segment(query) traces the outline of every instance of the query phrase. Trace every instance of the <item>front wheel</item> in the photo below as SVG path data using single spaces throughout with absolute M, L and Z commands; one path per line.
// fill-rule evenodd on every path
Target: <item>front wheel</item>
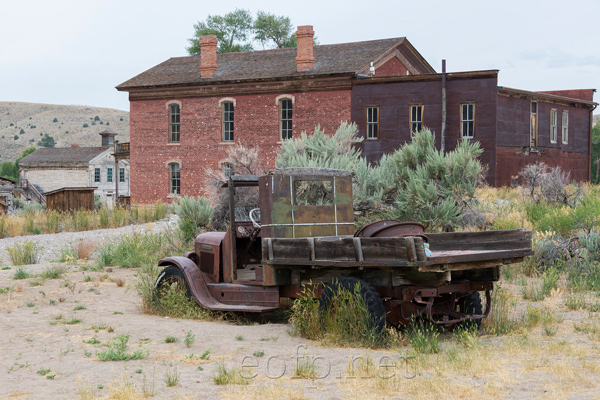
M 351 294 L 358 295 L 364 301 L 368 314 L 368 321 L 369 327 L 379 332 L 383 331 L 385 327 L 386 314 L 384 305 L 379 294 L 371 284 L 356 278 L 342 278 L 326 286 L 322 293 L 319 301 L 320 311 L 325 312 L 332 308 L 332 303 L 338 295 L 345 291 Z M 337 306 L 340 307 L 339 303 Z
M 170 287 L 174 289 L 185 290 L 188 297 L 191 297 L 191 293 L 188 284 L 182 271 L 178 267 L 171 265 L 165 268 L 159 275 L 156 281 L 154 286 L 155 290 L 155 294 L 159 299 L 164 290 Z

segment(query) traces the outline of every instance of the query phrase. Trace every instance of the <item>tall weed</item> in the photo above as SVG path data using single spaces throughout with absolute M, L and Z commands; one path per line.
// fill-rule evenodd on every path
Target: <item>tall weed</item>
M 320 310 L 315 288 L 307 287 L 303 288 L 300 298 L 294 300 L 291 310 L 290 322 L 293 327 L 293 334 L 314 340 L 321 340 L 332 345 L 351 347 L 356 346 L 373 348 L 385 346 L 397 340 L 397 336 L 390 330 L 373 329 L 372 317 L 364 300 L 361 296 L 347 290 L 340 286 L 334 295 L 327 310 Z
M 12 263 L 16 266 L 19 265 L 35 264 L 39 262 L 41 255 L 42 246 L 41 246 L 36 242 L 28 240 L 19 243 L 15 243 L 13 246 L 7 246 L 6 248 Z

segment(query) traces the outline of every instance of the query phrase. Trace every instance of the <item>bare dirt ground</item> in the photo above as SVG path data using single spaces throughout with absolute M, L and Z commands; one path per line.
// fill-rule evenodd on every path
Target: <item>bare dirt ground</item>
M 415 353 L 408 344 L 391 350 L 333 348 L 289 335 L 289 325 L 273 323 L 240 325 L 224 322 L 203 322 L 144 315 L 139 308 L 139 299 L 131 286 L 137 270 L 113 267 L 101 272 L 81 271 L 82 266 L 53 262 L 54 254 L 68 243 L 83 238 L 100 242 L 134 231 L 160 231 L 170 223 L 166 220 L 156 223 L 108 230 L 4 239 L 0 240 L 0 265 L 7 269 L 0 270 L 0 345 L 0 397 L 13 399 L 140 398 L 151 395 L 159 399 L 299 399 L 510 398 L 514 399 L 547 398 L 591 399 L 600 397 L 600 335 L 593 330 L 599 316 L 587 311 L 568 311 L 564 304 L 564 295 L 559 292 L 535 305 L 553 310 L 558 320 L 555 331 L 547 332 L 539 325 L 523 333 L 497 337 L 483 336 L 463 343 L 449 335 L 443 336 L 441 353 L 411 357 Z M 36 277 L 20 280 L 13 280 L 16 268 L 10 264 L 5 246 L 24 239 L 34 239 L 45 247 L 42 263 L 23 267 L 32 275 L 60 265 L 68 271 L 60 278 L 43 281 Z M 124 361 L 100 361 L 98 354 L 108 350 L 108 344 L 120 335 L 129 335 L 127 353 L 141 350 L 149 353 L 145 359 Z M 238 370 L 250 379 L 248 385 L 216 385 L 213 380 L 221 365 Z M 296 366 L 307 361 L 313 365 L 315 374 L 310 380 L 295 376 Z M 165 381 L 168 373 L 180 376 L 176 386 L 168 387 Z M 373 361 L 370 372 L 360 369 L 361 362 L 368 359 Z M 184 341 L 189 331 L 196 340 L 188 348 Z M 588 331 L 578 331 L 575 326 L 589 326 Z M 169 335 L 177 340 L 173 343 L 164 342 Z M 519 299 L 519 307 L 526 308 L 524 301 Z

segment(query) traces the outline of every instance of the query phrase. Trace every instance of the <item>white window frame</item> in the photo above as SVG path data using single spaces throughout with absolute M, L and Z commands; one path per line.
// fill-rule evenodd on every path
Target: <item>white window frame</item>
M 173 162 L 169 164 L 169 194 L 174 195 L 181 195 L 181 166 L 178 162 Z M 175 164 L 177 167 L 177 171 L 174 171 Z M 177 177 L 174 176 L 175 172 L 177 173 Z M 177 182 L 177 184 L 173 183 Z
M 234 102 L 230 101 L 224 101 L 221 103 L 222 113 L 222 142 L 234 142 L 234 116 L 235 106 Z M 227 109 L 230 107 L 232 109 Z
M 294 103 L 292 99 L 288 98 L 280 98 L 279 101 L 279 137 L 280 141 L 289 140 L 293 139 L 293 111 Z M 289 104 L 289 108 L 284 110 L 284 104 Z M 289 112 L 284 115 L 284 111 L 289 111 Z M 284 127 L 285 124 L 288 127 Z
M 474 139 L 475 121 L 475 103 L 461 103 L 460 108 L 460 130 L 461 138 L 466 139 Z M 467 119 L 464 118 L 464 108 L 467 107 Z M 472 114 L 470 119 L 469 117 L 469 112 L 468 108 L 472 108 Z M 467 131 L 470 131 L 465 133 L 465 126 Z
M 171 103 L 173 104 L 169 104 L 169 143 L 180 143 L 180 122 L 181 108 L 180 104 L 176 103 Z
M 565 111 L 562 112 L 562 143 L 564 144 L 568 144 L 568 128 L 569 116 L 569 112 L 565 110 Z
M 379 106 L 366 106 L 366 136 L 367 140 L 379 140 L 379 122 L 380 110 Z M 375 111 L 375 113 L 372 112 Z
M 550 114 L 550 142 L 553 143 L 557 143 L 557 109 L 552 108 Z

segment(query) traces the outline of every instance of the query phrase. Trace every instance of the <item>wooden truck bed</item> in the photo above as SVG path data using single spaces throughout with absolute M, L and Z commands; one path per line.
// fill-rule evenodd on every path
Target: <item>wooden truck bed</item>
M 339 236 L 306 238 L 262 238 L 263 262 L 274 267 L 295 268 L 304 268 L 308 266 L 315 268 L 416 268 L 422 272 L 438 272 L 455 271 L 485 268 L 522 261 L 523 257 L 532 255 L 531 244 L 531 232 L 524 230 L 466 232 L 426 234 L 432 255 L 426 257 L 423 237 L 364 237 L 360 238 Z

